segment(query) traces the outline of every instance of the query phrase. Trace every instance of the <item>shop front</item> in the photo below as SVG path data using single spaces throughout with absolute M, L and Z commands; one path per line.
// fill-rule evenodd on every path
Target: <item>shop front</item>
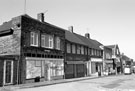
M 99 75 L 99 73 L 102 74 L 103 70 L 102 72 L 103 68 L 103 62 L 102 58 L 91 58 L 91 74 L 94 74 Z
M 66 62 L 65 71 L 65 77 L 66 79 L 73 78 L 83 77 L 86 76 L 86 62 L 82 61 L 68 61 Z
M 104 70 L 105 74 L 104 72 L 105 75 L 110 75 L 115 74 L 115 71 L 113 65 L 113 60 L 109 59 L 111 60 L 104 60 L 105 66 L 105 72 Z
M 64 59 L 54 58 L 39 58 L 35 57 L 37 58 L 31 57 L 26 57 L 26 80 L 31 81 L 29 80 L 33 81 L 35 81 L 33 80 L 37 77 L 40 77 L 42 81 L 43 80 L 44 82 L 44 80 L 48 81 L 52 80 L 63 79 L 64 75 Z
M 116 74 L 120 74 L 122 69 L 121 64 L 120 58 L 117 57 L 115 60 L 116 66 Z

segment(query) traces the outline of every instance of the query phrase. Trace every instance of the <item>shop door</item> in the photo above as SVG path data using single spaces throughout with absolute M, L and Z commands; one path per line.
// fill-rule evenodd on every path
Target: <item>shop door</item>
M 3 81 L 4 85 L 12 84 L 13 80 L 13 60 L 5 60 L 4 63 L 4 81 L 3 79 L 4 83 Z
M 78 64 L 76 65 L 77 77 L 84 77 L 84 64 Z

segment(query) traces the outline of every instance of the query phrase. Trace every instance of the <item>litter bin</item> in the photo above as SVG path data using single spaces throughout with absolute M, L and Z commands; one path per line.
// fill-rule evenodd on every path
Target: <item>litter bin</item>
M 36 82 L 40 82 L 40 76 L 36 76 L 38 77 L 35 77 L 34 81 Z

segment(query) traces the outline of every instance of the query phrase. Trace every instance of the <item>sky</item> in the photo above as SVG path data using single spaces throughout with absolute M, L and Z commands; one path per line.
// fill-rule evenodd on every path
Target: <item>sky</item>
M 90 33 L 90 38 L 95 39 L 105 45 L 109 45 L 118 44 L 121 53 L 123 53 L 130 58 L 135 59 L 135 41 L 134 43 L 135 35 L 135 0 L 26 0 L 26 12 L 24 8 L 25 4 L 25 0 L 0 0 L 0 25 L 4 22 L 11 20 L 12 18 L 26 13 L 27 14 L 34 18 L 37 18 L 37 13 L 45 12 L 45 21 L 52 24 L 65 29 L 68 29 L 69 26 L 73 26 L 74 30 L 74 32 L 83 35 L 85 35 L 85 33 Z

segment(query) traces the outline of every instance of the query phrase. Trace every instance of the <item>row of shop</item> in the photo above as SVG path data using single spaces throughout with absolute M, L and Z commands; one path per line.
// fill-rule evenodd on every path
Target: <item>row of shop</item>
M 117 73 L 119 70 L 120 65 L 118 65 L 120 62 L 116 57 L 114 59 L 111 54 L 110 55 L 112 56 L 109 58 L 104 57 L 106 54 L 104 49 L 100 48 L 100 46 L 104 46 L 102 44 L 97 41 L 90 38 L 90 34 L 88 33 L 84 36 L 79 35 L 74 33 L 73 31 L 73 27 L 70 27 L 70 30 L 65 30 L 45 22 L 36 20 L 38 19 L 34 19 L 27 15 L 23 15 L 15 18 L 1 26 L 0 27 L 0 86 L 8 85 L 13 84 L 22 84 L 26 83 L 35 82 L 35 79 L 40 79 L 40 81 L 49 81 L 63 79 L 77 78 L 80 77 L 90 76 L 94 74 L 98 74 L 103 75 L 106 73 Z M 114 48 L 110 49 L 110 54 L 114 52 L 112 50 L 117 49 L 115 45 Z M 42 19 L 42 14 L 40 14 L 40 19 Z M 118 53 L 114 53 L 115 56 Z
M 34 80 L 36 77 L 40 77 L 40 79 L 44 81 L 44 80 L 47 81 L 62 79 L 76 78 L 80 77 L 91 76 L 93 74 L 97 74 L 95 73 L 101 72 L 102 75 L 103 73 L 103 59 L 91 58 L 91 60 L 87 62 L 81 61 L 75 61 L 77 62 L 71 61 L 64 64 L 64 59 L 60 59 L 46 58 L 39 58 L 27 57 L 25 58 L 26 62 L 26 76 L 25 83 L 32 82 L 34 82 Z M 2 63 L 1 64 L 1 68 L 3 64 L 3 70 L 0 72 L 3 72 L 3 76 L 1 74 L 1 77 L 3 77 L 3 81 L 3 85 L 16 84 L 17 82 L 18 77 L 17 72 L 19 68 L 17 64 L 18 64 L 18 61 L 14 59 L 8 58 L 9 59 L 2 58 L 1 62 L 4 62 Z M 114 69 L 113 62 L 109 62 L 111 63 L 106 63 L 106 66 L 105 66 L 108 71 L 109 72 L 107 73 L 115 71 L 112 69 Z

